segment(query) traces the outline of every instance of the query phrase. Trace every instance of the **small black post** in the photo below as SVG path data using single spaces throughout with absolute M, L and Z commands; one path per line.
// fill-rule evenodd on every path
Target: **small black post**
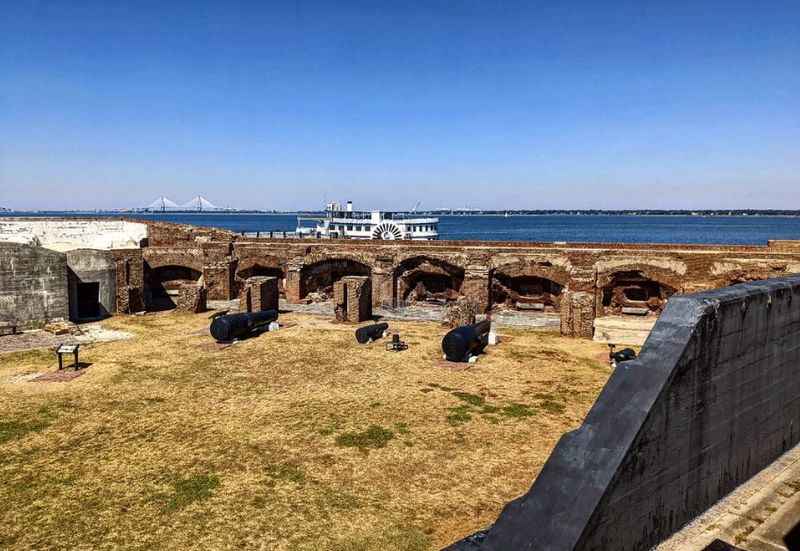
M 59 365 L 59 370 L 61 370 L 63 369 L 63 365 L 62 354 L 59 352 L 57 352 L 58 359 Z

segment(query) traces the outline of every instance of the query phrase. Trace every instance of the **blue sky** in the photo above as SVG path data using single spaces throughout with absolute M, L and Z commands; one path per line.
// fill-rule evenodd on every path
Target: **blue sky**
M 326 199 L 353 199 L 357 207 L 408 208 L 420 200 L 423 207 L 550 208 L 800 208 L 800 2 L 388 2 L 56 2 L 20 0 L 4 4 L 0 25 L 0 206 L 19 208 L 109 208 L 143 206 L 162 193 L 181 203 L 200 192 L 219 205 L 247 208 L 315 208 Z

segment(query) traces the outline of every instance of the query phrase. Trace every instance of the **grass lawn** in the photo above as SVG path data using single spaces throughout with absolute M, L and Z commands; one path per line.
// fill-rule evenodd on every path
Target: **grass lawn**
M 57 361 L 50 350 L 0 354 L 0 548 L 25 549 L 183 548 L 365 551 L 437 549 L 492 523 L 506 502 L 527 490 L 561 434 L 578 426 L 611 372 L 601 359 L 606 345 L 541 332 L 506 330 L 512 339 L 492 349 L 468 370 L 456 371 L 441 367 L 440 341 L 445 329 L 434 323 L 391 322 L 411 348 L 401 353 L 385 353 L 382 343 L 359 347 L 353 336 L 354 327 L 289 313 L 281 319 L 298 325 L 220 349 L 207 334 L 208 315 L 159 314 L 108 319 L 105 326 L 135 333 L 136 339 L 81 347 L 81 360 L 92 364 L 81 377 L 68 382 L 32 382 L 18 375 L 55 370 Z

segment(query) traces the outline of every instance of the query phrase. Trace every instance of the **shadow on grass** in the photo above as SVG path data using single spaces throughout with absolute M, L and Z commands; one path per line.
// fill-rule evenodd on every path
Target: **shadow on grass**
M 165 507 L 166 510 L 172 512 L 183 508 L 192 503 L 207 499 L 213 495 L 214 491 L 220 484 L 219 478 L 215 475 L 194 475 L 187 478 L 183 478 L 176 480 L 173 484 L 173 492 L 166 496 L 167 500 Z

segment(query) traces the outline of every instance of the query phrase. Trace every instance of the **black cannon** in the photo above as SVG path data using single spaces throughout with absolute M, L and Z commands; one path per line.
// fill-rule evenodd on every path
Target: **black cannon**
M 278 319 L 278 310 L 266 310 L 257 312 L 221 315 L 213 319 L 210 328 L 210 332 L 213 338 L 219 342 L 227 342 L 246 337 L 259 332 L 266 330 L 269 324 Z
M 615 351 L 615 344 L 609 344 L 609 361 L 610 365 L 615 366 L 619 363 L 636 359 L 637 356 L 635 351 L 630 348 L 625 348 L 619 351 Z
M 367 344 L 370 340 L 374 341 L 382 337 L 389 327 L 388 323 L 378 323 L 356 328 L 355 335 L 356 339 L 359 344 Z
M 442 349 L 447 360 L 454 362 L 464 362 L 468 361 L 469 357 L 481 353 L 488 344 L 488 336 L 491 326 L 490 320 L 485 320 L 475 324 L 462 326 L 456 328 L 447 333 L 442 340 Z

